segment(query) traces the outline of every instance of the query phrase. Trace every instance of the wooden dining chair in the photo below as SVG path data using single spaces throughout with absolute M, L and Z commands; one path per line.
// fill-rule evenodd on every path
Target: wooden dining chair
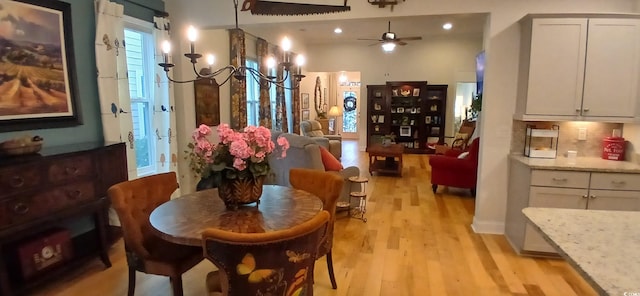
M 126 256 L 129 269 L 129 276 L 128 295 L 133 296 L 135 291 L 136 271 L 151 274 L 169 276 L 174 296 L 183 295 L 181 275 L 203 260 L 202 249 L 198 247 L 179 245 L 163 240 L 152 233 L 149 218 L 151 212 L 163 203 L 169 201 L 171 195 L 178 187 L 176 176 L 175 172 L 170 172 L 141 178 L 116 184 L 110 187 L 107 192 L 113 207 L 117 213 L 122 227 Z
M 266 295 L 313 295 L 313 270 L 320 242 L 326 231 L 330 215 L 327 211 L 321 211 L 311 219 L 288 229 L 259 233 L 241 233 L 213 228 L 206 229 L 202 232 L 203 250 L 205 257 L 218 267 L 219 271 L 210 272 L 207 276 L 207 285 L 210 295 L 214 292 L 220 292 L 225 296 Z
M 337 285 L 333 268 L 332 255 L 333 234 L 337 201 L 344 185 L 344 179 L 337 174 L 329 172 L 307 169 L 295 168 L 290 170 L 290 182 L 293 188 L 304 190 L 317 196 L 323 201 L 323 209 L 329 212 L 331 216 L 329 222 L 326 236 L 324 237 L 319 250 L 318 257 L 326 256 L 328 271 L 331 283 L 333 289 L 337 289 Z

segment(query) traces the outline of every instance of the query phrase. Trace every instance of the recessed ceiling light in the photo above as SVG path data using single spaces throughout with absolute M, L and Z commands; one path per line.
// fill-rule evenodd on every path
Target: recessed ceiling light
M 446 30 L 449 30 L 453 27 L 451 23 L 446 23 L 444 24 L 443 24 L 442 28 Z
M 334 33 L 338 34 L 342 33 L 342 29 L 338 27 L 339 28 L 335 28 L 334 31 Z

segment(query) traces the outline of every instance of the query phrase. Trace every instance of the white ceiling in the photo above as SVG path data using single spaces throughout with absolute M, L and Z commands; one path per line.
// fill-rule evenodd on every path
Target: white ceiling
M 274 32 L 278 35 L 287 35 L 296 40 L 302 40 L 306 45 L 321 44 L 354 43 L 360 43 L 366 46 L 376 41 L 359 41 L 358 38 L 379 39 L 388 28 L 388 22 L 391 21 L 391 31 L 396 33 L 397 38 L 420 36 L 424 39 L 442 36 L 462 35 L 471 36 L 482 36 L 486 20 L 487 14 L 453 14 L 451 15 L 439 15 L 358 19 L 317 21 L 286 23 L 281 23 L 250 25 L 239 25 L 240 28 L 251 34 L 258 36 L 273 36 Z M 453 29 L 448 31 L 442 29 L 442 25 L 447 22 L 453 23 Z M 343 34 L 336 34 L 332 31 L 338 26 L 343 30 Z M 277 40 L 268 40 L 272 42 Z

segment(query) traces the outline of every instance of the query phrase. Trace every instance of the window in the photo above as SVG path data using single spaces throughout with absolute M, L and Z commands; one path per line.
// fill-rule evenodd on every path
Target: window
M 270 107 L 272 123 L 272 127 L 270 127 L 274 130 L 276 130 L 276 107 L 277 87 L 273 86 L 269 89 L 270 101 L 270 103 L 271 107 Z M 277 73 L 276 69 L 274 68 L 273 68 L 268 71 L 271 71 L 270 75 L 274 77 L 276 77 Z
M 259 126 L 260 95 L 260 82 L 247 73 L 245 80 L 246 80 L 247 106 L 247 121 L 248 125 Z M 254 60 L 246 59 L 246 67 L 258 71 L 258 63 Z
M 153 86 L 154 45 L 152 33 L 152 24 L 137 20 L 128 18 L 125 24 L 125 38 L 129 85 L 129 90 L 131 101 L 131 113 L 133 124 L 134 143 L 136 158 L 138 176 L 153 174 L 157 171 L 155 159 L 155 145 L 153 129 L 153 109 L 154 103 Z

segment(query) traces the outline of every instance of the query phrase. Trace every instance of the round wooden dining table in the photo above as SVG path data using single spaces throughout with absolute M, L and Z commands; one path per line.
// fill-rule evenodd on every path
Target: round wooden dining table
M 152 211 L 149 220 L 153 230 L 159 237 L 171 242 L 184 245 L 202 246 L 201 232 L 207 228 L 216 228 L 241 233 L 256 233 L 283 230 L 302 223 L 308 221 L 321 211 L 323 207 L 322 201 L 316 196 L 308 192 L 278 185 L 264 185 L 259 204 L 255 203 L 237 207 L 238 209 L 227 209 L 218 195 L 217 189 L 209 189 L 188 194 L 171 200 L 159 206 Z

